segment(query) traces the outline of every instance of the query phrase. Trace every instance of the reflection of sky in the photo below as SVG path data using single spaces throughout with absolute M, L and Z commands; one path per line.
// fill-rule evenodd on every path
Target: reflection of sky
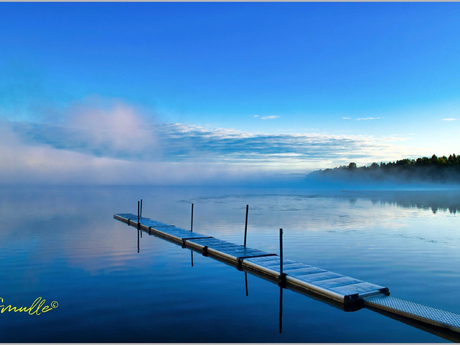
M 185 228 L 190 227 L 190 201 L 195 203 L 194 231 L 238 243 L 243 241 L 245 205 L 249 203 L 249 225 L 248 246 L 278 253 L 278 229 L 283 226 L 285 257 L 389 287 L 394 296 L 454 312 L 460 313 L 460 306 L 452 303 L 458 296 L 460 235 L 457 215 L 444 211 L 433 213 L 430 209 L 401 206 L 398 200 L 430 203 L 429 195 L 368 193 L 273 190 L 225 190 L 149 188 L 131 187 L 115 188 L 65 187 L 50 189 L 3 189 L 0 210 L 2 216 L 0 281 L 1 297 L 16 301 L 33 300 L 38 296 L 59 301 L 61 307 L 50 315 L 50 324 L 39 329 L 27 320 L 9 319 L 1 327 L 10 327 L 6 337 L 19 327 L 29 326 L 39 334 L 53 325 L 62 331 L 55 334 L 57 340 L 61 334 L 83 340 L 114 339 L 110 333 L 118 334 L 121 339 L 141 340 L 141 336 L 150 341 L 173 339 L 185 341 L 180 335 L 170 335 L 165 331 L 185 322 L 196 325 L 190 332 L 193 341 L 218 340 L 239 341 L 219 319 L 233 318 L 243 308 L 256 319 L 244 322 L 259 329 L 262 335 L 256 336 L 248 330 L 240 332 L 241 336 L 252 341 L 269 341 L 263 334 L 277 331 L 277 312 L 276 287 L 249 276 L 250 298 L 240 301 L 239 292 L 244 296 L 244 280 L 238 271 L 195 253 L 195 266 L 190 268 L 190 252 L 165 241 L 145 234 L 141 240 L 141 253 L 137 255 L 137 237 L 135 229 L 113 219 L 113 212 L 136 212 L 137 200 L 143 198 L 145 216 Z M 383 341 L 440 341 L 401 324 L 384 321 L 378 316 L 365 311 L 346 314 L 299 295 L 286 293 L 285 336 L 278 341 Z M 139 334 L 121 337 L 120 332 L 132 323 L 129 319 L 143 316 L 160 323 L 138 330 Z M 365 320 L 368 328 L 360 335 L 353 335 L 344 329 Z M 202 332 L 202 324 L 212 324 L 221 330 L 220 334 Z M 328 333 L 326 324 L 339 323 L 336 336 Z M 86 312 L 99 317 L 92 325 L 86 321 Z M 305 335 L 305 325 L 316 322 L 319 326 Z M 432 195 L 435 204 L 442 204 L 442 194 Z M 390 335 L 381 334 L 382 321 L 385 326 Z M 156 316 L 156 311 L 163 315 L 160 322 Z M 272 311 L 262 316 L 260 310 Z M 447 200 L 456 200 L 452 193 Z M 145 319 L 139 323 L 147 326 Z

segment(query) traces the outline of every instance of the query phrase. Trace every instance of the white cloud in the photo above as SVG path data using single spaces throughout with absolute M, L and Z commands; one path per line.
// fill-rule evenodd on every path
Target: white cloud
M 454 121 L 457 119 L 453 118 L 443 118 L 442 121 Z
M 343 117 L 342 119 L 346 120 L 350 120 L 352 118 L 348 117 Z
M 157 124 L 143 116 L 133 108 L 121 103 L 116 103 L 109 107 L 93 106 L 85 104 L 72 107 L 64 122 L 57 124 L 17 123 L 0 123 L 0 183 L 39 183 L 146 184 L 192 184 L 229 179 L 247 178 L 261 174 L 294 172 L 305 173 L 314 169 L 325 168 L 348 164 L 351 160 L 361 165 L 374 161 L 386 161 L 420 153 L 398 143 L 406 138 L 341 135 L 330 135 L 315 133 L 264 134 L 240 131 L 226 128 L 211 129 L 201 126 L 178 123 L 172 124 Z
M 237 179 L 254 175 L 258 168 L 254 166 L 215 164 L 203 164 L 203 162 L 172 162 L 142 161 L 134 162 L 121 159 L 102 157 L 66 150 L 54 148 L 44 144 L 31 145 L 24 143 L 18 135 L 11 130 L 8 124 L 0 124 L 0 180 L 2 184 L 99 184 L 103 185 L 118 184 L 153 184 L 157 185 L 172 184 L 196 184 L 214 181 Z
M 362 121 L 371 120 L 376 120 L 381 118 L 379 117 L 367 117 L 363 118 L 357 118 L 355 119 L 359 121 L 364 120 Z
M 70 134 L 66 135 L 58 131 L 62 128 L 18 127 L 13 130 L 6 124 L 0 127 L 0 181 L 7 183 L 33 182 L 40 183 L 147 184 L 193 184 L 228 179 L 249 178 L 258 174 L 289 172 L 305 173 L 314 169 L 324 168 L 347 164 L 352 160 L 360 165 L 366 164 L 370 161 L 384 161 L 398 159 L 403 155 L 414 154 L 409 148 L 394 143 L 402 138 L 392 137 L 377 138 L 370 136 L 330 135 L 313 133 L 309 134 L 259 134 L 221 128 L 211 130 L 204 127 L 177 123 L 156 125 L 152 128 L 162 145 L 163 155 L 159 157 L 152 154 L 159 147 L 147 147 L 141 155 L 136 152 L 118 155 L 109 150 L 106 154 L 99 147 L 81 149 L 79 141 L 74 142 Z M 30 140 L 40 136 L 41 142 Z M 39 132 L 29 137 L 33 131 Z
M 260 116 L 259 115 L 255 115 L 252 117 L 256 118 Z
M 228 164 L 251 164 L 256 165 L 263 169 L 273 169 L 303 171 L 340 165 L 354 161 L 359 164 L 366 164 L 370 161 L 384 161 L 398 159 L 403 155 L 418 154 L 410 148 L 399 143 L 408 139 L 395 136 L 385 136 L 381 137 L 344 135 L 330 135 L 314 133 L 260 134 L 222 129 L 217 129 L 205 131 L 200 127 L 181 124 L 166 125 L 163 131 L 168 133 L 164 138 L 169 148 L 176 148 L 184 154 L 184 159 L 204 159 L 224 161 Z M 184 145 L 191 149 L 184 153 Z M 180 135 L 176 135 L 176 127 L 180 131 Z M 169 138 L 175 138 L 172 142 Z
M 279 116 L 275 115 L 269 115 L 271 116 L 266 116 L 260 118 L 263 120 L 269 120 L 279 118 Z
M 119 102 L 107 107 L 103 107 L 99 105 L 83 103 L 72 106 L 67 115 L 67 120 L 65 124 L 71 128 L 78 131 L 84 140 L 96 146 L 107 146 L 116 151 L 133 152 L 139 152 L 148 148 L 152 149 L 156 144 L 156 140 L 147 120 L 137 112 L 134 108 Z

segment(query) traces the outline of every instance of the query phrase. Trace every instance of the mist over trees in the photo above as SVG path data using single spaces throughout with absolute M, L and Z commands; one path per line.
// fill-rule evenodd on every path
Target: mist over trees
M 404 159 L 386 163 L 385 162 L 377 163 L 375 162 L 368 166 L 364 166 L 358 167 L 353 161 L 347 165 L 334 168 L 316 171 L 310 174 L 311 176 L 328 179 L 349 180 L 364 180 L 402 182 L 458 183 L 460 183 L 460 155 L 452 154 L 448 157 L 444 156 L 440 157 L 433 155 L 431 158 L 425 157 L 414 159 Z

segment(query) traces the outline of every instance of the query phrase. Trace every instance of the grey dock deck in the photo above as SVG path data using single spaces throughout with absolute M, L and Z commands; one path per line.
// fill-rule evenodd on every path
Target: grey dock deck
M 178 244 L 185 248 L 189 248 L 208 256 L 218 258 L 240 269 L 246 268 L 266 275 L 276 279 L 280 278 L 280 257 L 275 253 L 269 253 L 259 250 L 246 247 L 205 235 L 180 228 L 147 218 L 139 217 L 139 230 L 162 237 Z M 286 287 L 293 286 L 331 299 L 346 305 L 352 304 L 358 308 L 362 306 L 364 302 L 363 298 L 376 295 L 389 295 L 389 288 L 366 282 L 288 259 L 283 259 L 283 271 L 286 275 Z M 138 216 L 130 213 L 114 214 L 114 218 L 138 228 Z
M 355 311 L 364 307 L 379 313 L 454 342 L 460 342 L 460 315 L 399 299 L 390 296 L 388 288 L 287 259 L 283 259 L 283 272 L 285 279 L 281 280 L 280 269 L 280 257 L 275 253 L 269 253 L 259 250 L 246 247 L 164 223 L 140 216 L 138 225 L 138 215 L 127 213 L 114 214 L 114 218 L 149 234 L 163 238 L 169 241 L 224 262 L 241 270 L 247 271 L 255 275 L 277 283 L 281 286 L 339 308 L 345 311 Z

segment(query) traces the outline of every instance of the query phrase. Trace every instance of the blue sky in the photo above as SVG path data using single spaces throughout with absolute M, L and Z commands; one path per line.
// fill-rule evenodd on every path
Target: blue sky
M 301 172 L 336 166 L 353 160 L 360 164 L 424 155 L 459 153 L 460 115 L 460 4 L 456 3 L 0 3 L 0 117 L 4 131 L 17 142 L 14 149 L 24 155 L 24 163 L 40 160 L 31 157 L 37 148 L 75 161 L 74 153 L 97 160 L 88 169 L 96 172 L 99 159 L 111 159 L 122 165 L 134 161 L 155 165 L 190 164 L 199 160 L 215 171 L 231 165 L 235 170 Z M 46 172 L 60 167 L 48 167 L 43 161 L 43 181 L 51 178 Z M 0 173 L 4 181 L 15 175 L 12 171 Z

